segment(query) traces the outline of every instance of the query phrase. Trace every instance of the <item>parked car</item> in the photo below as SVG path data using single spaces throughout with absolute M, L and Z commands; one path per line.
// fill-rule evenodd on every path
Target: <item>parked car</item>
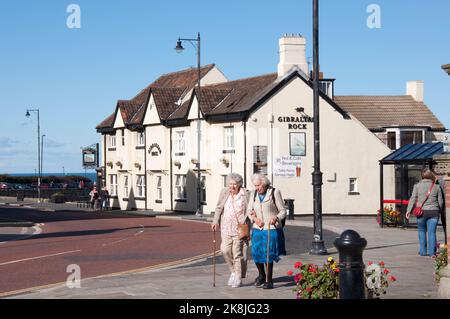
M 0 184 L 0 189 L 13 189 L 12 185 L 8 183 L 2 182 Z

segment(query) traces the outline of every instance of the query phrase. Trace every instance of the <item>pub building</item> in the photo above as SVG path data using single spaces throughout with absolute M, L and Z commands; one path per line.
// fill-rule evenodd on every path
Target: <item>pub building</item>
M 110 191 L 112 208 L 125 210 L 182 211 L 193 212 L 197 211 L 198 141 L 197 134 L 198 108 L 200 108 L 201 141 L 200 145 L 201 201 L 204 215 L 214 212 L 220 191 L 224 187 L 227 174 L 234 172 L 243 175 L 245 188 L 252 189 L 251 176 L 255 173 L 265 173 L 276 188 L 280 189 L 284 199 L 295 199 L 295 214 L 313 214 L 312 180 L 313 164 L 313 88 L 306 58 L 306 39 L 299 35 L 285 35 L 279 41 L 279 72 L 231 81 L 213 64 L 202 67 L 200 96 L 196 87 L 198 70 L 193 68 L 163 75 L 129 100 L 119 100 L 113 113 L 96 127 L 101 136 L 102 150 L 102 174 L 104 186 Z M 323 214 L 376 214 L 379 207 L 379 160 L 407 143 L 437 142 L 443 138 L 446 129 L 423 102 L 423 83 L 419 81 L 408 82 L 406 95 L 390 96 L 334 96 L 334 79 L 325 79 L 321 73 L 320 94 L 321 169 L 323 173 Z M 395 198 L 395 167 L 386 167 L 384 174 L 384 198 Z

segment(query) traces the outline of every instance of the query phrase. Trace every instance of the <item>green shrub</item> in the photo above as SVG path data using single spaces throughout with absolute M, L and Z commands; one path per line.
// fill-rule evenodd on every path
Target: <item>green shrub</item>
M 63 193 L 59 192 L 54 194 L 50 196 L 50 202 L 55 203 L 65 203 L 67 200 L 66 196 Z

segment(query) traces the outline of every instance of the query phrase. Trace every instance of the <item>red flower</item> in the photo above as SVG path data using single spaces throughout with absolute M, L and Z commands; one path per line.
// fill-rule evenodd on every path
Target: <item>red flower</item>
M 390 276 L 389 279 L 389 281 L 395 282 L 396 280 L 397 279 L 393 276 Z
M 390 273 L 391 272 L 387 269 L 384 269 L 383 273 L 384 271 L 384 275 L 385 273 L 386 275 Z
M 379 265 L 382 267 L 386 266 L 384 265 L 386 264 L 382 261 L 380 261 Z
M 296 276 L 295 274 L 294 281 L 297 283 L 303 279 L 303 276 L 301 274 L 297 274 Z
M 370 261 L 368 262 L 368 266 L 370 266 L 374 263 L 371 261 Z
M 303 264 L 300 262 L 296 262 L 294 266 L 294 267 L 298 269 L 298 268 L 302 267 Z
M 293 271 L 291 270 L 290 269 L 287 273 L 288 276 L 292 276 L 293 275 Z
M 337 274 L 338 272 L 339 274 L 340 270 L 339 268 L 335 268 L 334 270 Z
M 305 289 L 308 293 L 311 293 L 312 292 L 312 288 L 308 287 Z
M 308 272 L 313 273 L 314 273 L 318 270 L 317 269 L 316 267 L 310 267 L 308 270 Z

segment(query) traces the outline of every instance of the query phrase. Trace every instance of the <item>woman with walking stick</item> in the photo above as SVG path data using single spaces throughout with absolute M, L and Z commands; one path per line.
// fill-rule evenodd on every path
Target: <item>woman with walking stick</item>
M 228 281 L 228 285 L 238 289 L 242 284 L 242 279 L 246 277 L 247 261 L 247 250 L 249 238 L 242 237 L 240 233 L 241 225 L 246 225 L 248 220 L 246 212 L 248 201 L 247 191 L 242 187 L 243 179 L 239 174 L 232 173 L 227 176 L 226 180 L 228 187 L 221 191 L 215 212 L 213 223 L 211 228 L 214 233 L 220 228 L 221 232 L 221 250 L 230 271 L 230 276 Z M 249 225 L 246 229 L 249 230 Z
M 258 270 L 259 274 L 254 283 L 255 286 L 265 289 L 273 289 L 273 261 L 278 262 L 280 259 L 279 255 L 286 255 L 283 230 L 282 221 L 286 216 L 286 211 L 280 191 L 270 186 L 270 182 L 268 178 L 261 174 L 256 174 L 251 178 L 255 189 L 250 195 L 250 201 L 248 206 L 248 210 L 250 218 L 253 223 L 252 235 L 251 239 L 252 243 L 252 256 Z M 265 265 L 267 270 L 266 274 Z

